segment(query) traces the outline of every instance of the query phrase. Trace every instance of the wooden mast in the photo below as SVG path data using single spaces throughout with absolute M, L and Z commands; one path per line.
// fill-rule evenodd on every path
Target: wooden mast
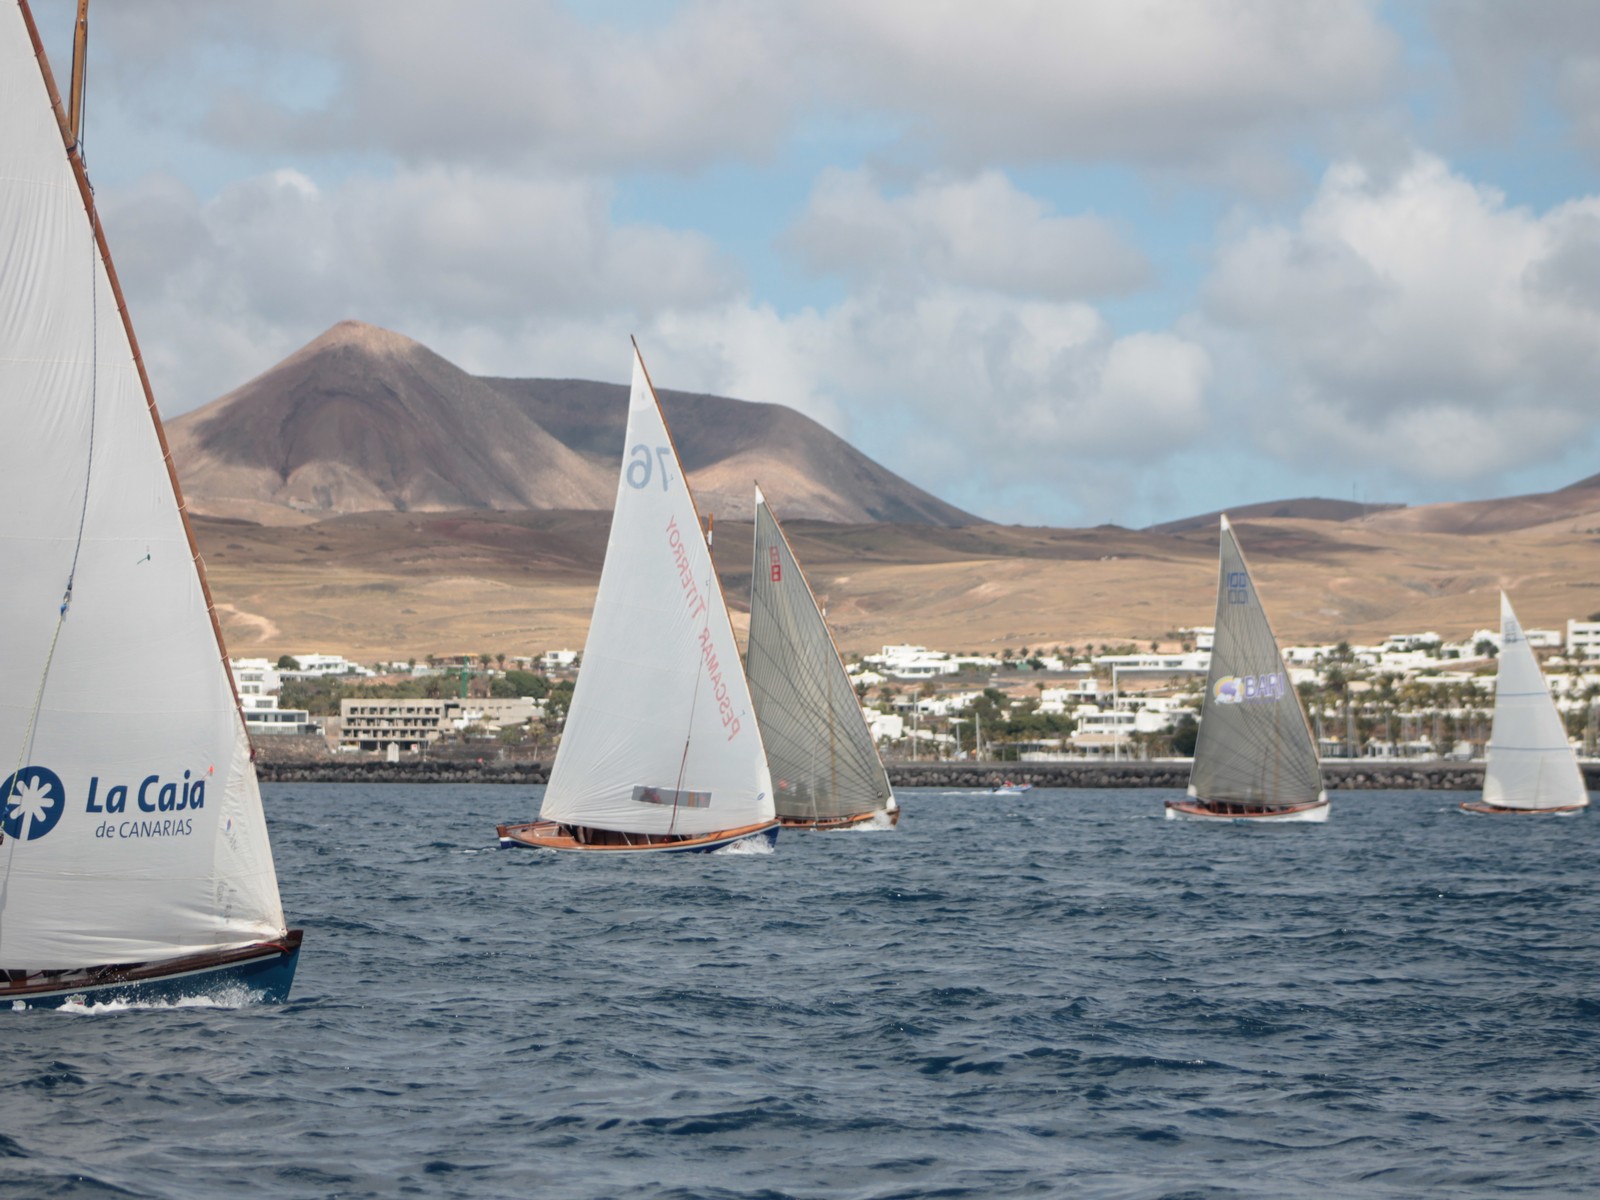
M 71 142 L 75 146 L 81 143 L 83 112 L 86 82 L 87 21 L 89 0 L 79 0 L 74 36 L 68 122 Z

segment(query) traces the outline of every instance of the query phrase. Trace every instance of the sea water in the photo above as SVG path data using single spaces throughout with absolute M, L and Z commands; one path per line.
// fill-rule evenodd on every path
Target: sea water
M 265 788 L 286 912 L 308 932 L 292 999 L 284 1006 L 205 1004 L 0 1013 L 0 1195 L 7 1197 L 808 1197 L 1177 1197 L 1593 1195 L 1600 1174 L 1600 905 L 1595 892 L 1600 812 L 1572 819 L 1467 817 L 1446 793 L 1336 793 L 1327 826 L 1217 827 L 1161 820 L 1162 792 L 904 793 L 901 829 L 891 833 L 783 834 L 775 854 L 619 858 L 495 849 L 494 823 L 534 815 L 539 789 L 283 785 Z

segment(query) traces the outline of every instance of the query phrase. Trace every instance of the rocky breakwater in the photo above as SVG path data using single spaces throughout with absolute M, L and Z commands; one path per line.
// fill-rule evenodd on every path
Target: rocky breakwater
M 893 763 L 888 766 L 891 783 L 897 787 L 942 787 L 956 789 L 990 789 L 1007 780 L 1043 788 L 1186 788 L 1191 768 L 1188 760 L 1147 762 L 977 763 Z M 1324 762 L 1322 769 L 1326 788 L 1333 790 L 1433 790 L 1478 791 L 1483 785 L 1483 763 L 1468 762 L 1358 760 L 1347 762 Z M 1584 769 L 1589 789 L 1600 790 L 1600 763 L 1585 763 Z

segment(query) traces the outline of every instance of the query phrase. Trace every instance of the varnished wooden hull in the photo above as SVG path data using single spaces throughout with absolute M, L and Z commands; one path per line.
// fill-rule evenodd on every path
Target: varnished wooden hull
M 705 852 L 723 848 L 748 839 L 765 841 L 769 846 L 775 844 L 780 826 L 778 820 L 774 820 L 696 836 L 632 834 L 576 828 L 551 821 L 539 821 L 517 825 L 499 825 L 497 831 L 501 848 L 523 848 L 620 854 Z
M 1496 805 L 1482 801 L 1462 802 L 1459 807 L 1462 811 L 1476 814 L 1497 815 L 1501 814 L 1520 815 L 1545 815 L 1568 816 L 1580 813 L 1586 808 L 1587 804 L 1528 809 Z
M 1250 808 L 1242 805 L 1216 805 L 1192 798 L 1170 800 L 1165 803 L 1165 817 L 1170 820 L 1222 821 L 1240 823 L 1322 823 L 1328 819 L 1330 804 L 1324 799 L 1292 806 Z
M 836 818 L 814 818 L 799 816 L 779 816 L 781 827 L 807 831 L 834 831 L 866 827 L 891 828 L 897 826 L 901 810 L 895 808 L 888 810 L 872 810 Z
M 282 939 L 239 948 L 196 954 L 155 962 L 119 964 L 65 971 L 0 972 L 0 1011 L 35 1007 L 52 1008 L 71 1003 L 85 1004 L 174 1002 L 218 995 L 235 987 L 244 988 L 255 1002 L 281 1003 L 288 999 L 304 931 L 291 928 Z

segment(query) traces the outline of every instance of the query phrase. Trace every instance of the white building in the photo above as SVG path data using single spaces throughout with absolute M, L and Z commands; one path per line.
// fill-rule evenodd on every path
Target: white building
M 561 649 L 545 651 L 538 662 L 545 672 L 569 670 L 577 665 L 579 654 L 577 650 Z
M 874 741 L 898 741 L 905 736 L 905 722 L 903 717 L 896 713 L 884 713 L 866 708 L 863 713 Z
M 1569 619 L 1566 625 L 1566 652 L 1571 657 L 1582 657 L 1587 658 L 1600 657 L 1600 621 L 1580 621 Z
M 278 707 L 278 695 L 281 690 L 281 675 L 268 659 L 241 659 L 229 661 L 247 730 L 252 734 L 276 735 L 283 734 L 293 735 L 319 732 L 319 726 L 307 710 L 286 710 Z
M 1173 654 L 1155 653 L 1145 653 L 1122 655 L 1102 655 L 1094 657 L 1091 661 L 1096 667 L 1113 668 L 1122 674 L 1206 674 L 1210 665 L 1210 651 L 1197 651 Z
M 879 666 L 883 674 L 901 679 L 923 679 L 957 673 L 962 666 L 946 652 L 931 651 L 922 646 L 896 645 L 883 647 L 879 655 L 864 656 L 864 661 Z
M 332 676 L 354 676 L 371 677 L 374 672 L 341 656 L 316 653 L 291 655 L 299 667 L 280 672 L 283 676 L 294 678 L 316 678 Z

